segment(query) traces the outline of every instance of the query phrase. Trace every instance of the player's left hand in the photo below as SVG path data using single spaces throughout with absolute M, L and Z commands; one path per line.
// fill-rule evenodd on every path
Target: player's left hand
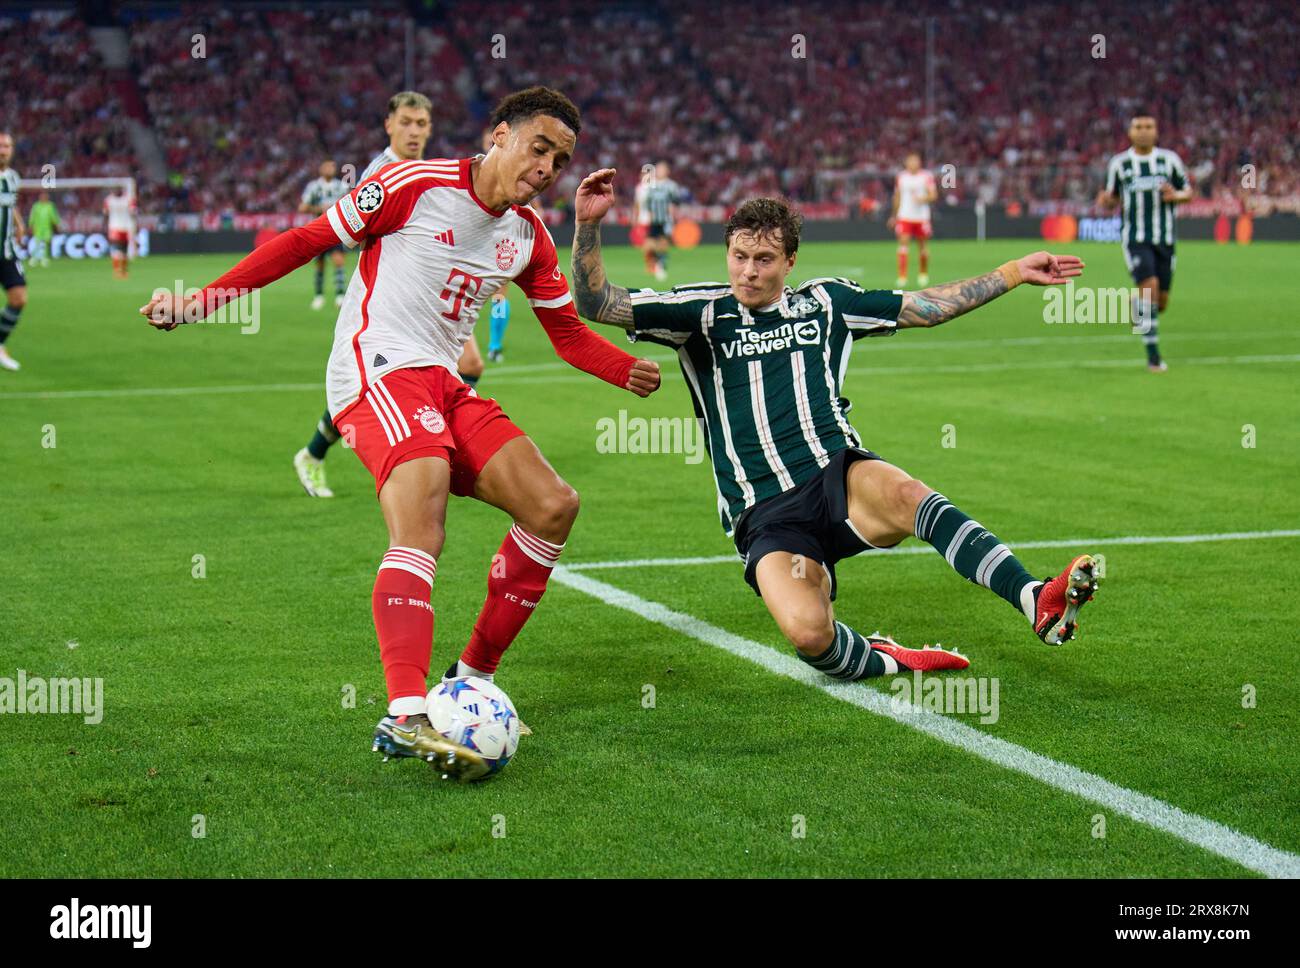
M 1161 185 L 1160 193 L 1163 201 L 1168 202 L 1177 201 L 1178 192 L 1170 183 L 1166 182 Z
M 1085 264 L 1078 256 L 1068 255 L 1054 255 L 1043 250 L 1026 256 L 1017 262 L 1024 283 L 1042 286 L 1063 284 L 1069 279 L 1081 276 Z
M 659 365 L 653 361 L 638 359 L 634 363 L 630 371 L 626 388 L 637 395 L 643 397 L 647 397 L 661 386 L 661 381 Z
M 614 203 L 614 191 L 612 185 L 616 170 L 612 168 L 604 168 L 591 173 L 583 179 L 577 190 L 575 198 L 575 217 L 578 222 L 600 222 Z

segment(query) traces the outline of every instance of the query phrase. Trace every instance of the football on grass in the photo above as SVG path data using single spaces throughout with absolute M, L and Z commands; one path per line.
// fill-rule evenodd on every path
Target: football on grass
M 519 720 L 509 696 L 492 683 L 478 677 L 460 677 L 443 682 L 433 688 L 427 696 L 427 712 L 432 727 L 449 740 L 475 751 L 481 755 L 489 768 L 488 777 L 505 767 L 517 749 L 519 741 Z

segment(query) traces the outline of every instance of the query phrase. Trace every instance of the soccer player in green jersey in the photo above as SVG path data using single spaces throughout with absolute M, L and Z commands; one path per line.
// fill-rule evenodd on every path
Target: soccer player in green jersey
M 29 246 L 32 264 L 45 267 L 50 264 L 49 256 L 51 249 L 53 234 L 62 226 L 57 209 L 46 191 L 40 191 L 37 203 L 33 204 L 28 216 L 28 227 L 32 239 L 40 243 L 39 247 Z
M 728 282 L 679 286 L 668 292 L 623 289 L 608 282 L 601 258 L 599 224 L 613 203 L 613 169 L 602 169 L 586 177 L 577 190 L 572 264 L 574 297 L 580 316 L 623 327 L 632 340 L 648 340 L 676 348 L 697 416 L 704 420 L 722 523 L 745 563 L 745 575 L 803 661 L 835 678 L 856 679 L 908 670 L 965 669 L 968 659 L 940 649 L 904 649 L 888 637 L 864 635 L 834 618 L 835 562 L 871 548 L 889 548 L 914 535 L 931 544 L 960 575 L 993 591 L 1021 612 L 1042 640 L 1053 645 L 1068 641 L 1076 630 L 1078 610 L 1096 591 L 1095 562 L 1091 555 L 1077 555 L 1057 577 L 1038 581 L 1026 571 L 1004 543 L 937 492 L 861 446 L 840 393 L 853 340 L 913 327 L 933 327 L 984 304 L 1020 284 L 1057 285 L 1082 274 L 1082 260 L 1039 251 L 976 278 L 931 287 L 915 292 L 867 290 L 843 278 L 816 278 L 792 288 L 785 282 L 796 261 L 802 218 L 780 199 L 754 198 L 739 207 L 726 225 Z
M 1108 163 L 1105 187 L 1098 193 L 1098 207 L 1109 210 L 1122 201 L 1122 221 L 1121 236 L 1126 263 L 1141 295 L 1133 299 L 1135 329 L 1142 334 L 1150 372 L 1164 372 L 1168 368 L 1158 348 L 1158 317 L 1167 309 L 1176 259 L 1175 250 L 1176 207 L 1192 199 L 1192 189 L 1184 164 L 1175 152 L 1157 147 L 1157 125 L 1154 116 L 1139 114 L 1131 119 L 1129 130 L 1130 148 L 1112 157 Z
M 19 255 L 26 231 L 24 222 L 18 209 L 18 194 L 20 187 L 20 175 L 11 165 L 15 147 L 13 135 L 8 131 L 0 128 L 0 286 L 5 292 L 5 304 L 0 313 L 0 368 L 12 371 L 20 370 L 20 365 L 8 352 L 6 342 L 12 333 L 27 302 L 27 289 L 22 260 Z

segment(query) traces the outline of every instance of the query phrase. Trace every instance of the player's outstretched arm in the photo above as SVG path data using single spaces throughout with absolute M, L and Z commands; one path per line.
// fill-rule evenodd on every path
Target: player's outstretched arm
M 985 275 L 965 280 L 933 286 L 920 291 L 904 293 L 897 324 L 899 328 L 937 326 L 982 305 L 1023 283 L 1041 286 L 1060 285 L 1082 274 L 1084 262 L 1076 256 L 1052 254 L 1040 251 L 1008 263 Z
M 587 176 L 578 187 L 575 202 L 576 225 L 572 249 L 572 270 L 575 306 L 580 315 L 592 321 L 617 325 L 629 331 L 633 325 L 632 305 L 628 289 L 610 284 L 601 258 L 600 223 L 614 201 L 612 182 L 616 169 L 602 169 Z
M 169 332 L 183 323 L 199 321 L 224 304 L 254 289 L 260 288 L 298 268 L 340 241 L 327 216 L 323 215 L 312 222 L 283 233 L 255 249 L 226 273 L 199 292 L 194 293 L 178 302 L 170 291 L 160 290 L 139 310 L 152 327 Z

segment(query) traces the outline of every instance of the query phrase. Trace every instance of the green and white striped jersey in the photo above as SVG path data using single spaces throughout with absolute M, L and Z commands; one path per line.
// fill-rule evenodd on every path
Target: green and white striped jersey
M 642 201 L 650 216 L 649 222 L 667 225 L 672 222 L 671 208 L 683 194 L 681 189 L 672 179 L 654 180 L 646 185 Z
M 1107 170 L 1106 191 L 1122 198 L 1122 243 L 1175 244 L 1175 205 L 1165 202 L 1160 195 L 1162 185 L 1166 183 L 1180 191 L 1188 185 L 1185 167 L 1177 153 L 1156 147 L 1148 154 L 1140 154 L 1131 148 L 1112 157 Z
M 349 190 L 341 178 L 327 179 L 319 177 L 308 183 L 302 194 L 301 201 L 322 211 L 331 205 L 344 195 L 348 194 Z
M 374 157 L 363 171 L 356 184 L 359 185 L 385 165 L 403 161 L 393 150 L 390 145 Z
M 661 292 L 645 289 L 630 292 L 634 322 L 628 338 L 646 340 L 676 348 L 697 417 L 702 422 L 718 491 L 718 506 L 724 531 L 730 534 L 740 513 L 757 503 L 790 490 L 821 471 L 835 452 L 862 444 L 843 412 L 840 393 L 853 341 L 860 337 L 893 334 L 902 305 L 901 291 L 867 290 L 844 278 L 818 278 L 784 290 L 781 300 L 767 309 L 751 311 L 738 302 L 724 283 L 703 283 Z
M 14 213 L 17 206 L 20 181 L 20 177 L 17 171 L 11 167 L 0 171 L 0 258 L 10 261 L 18 257 L 14 237 Z

